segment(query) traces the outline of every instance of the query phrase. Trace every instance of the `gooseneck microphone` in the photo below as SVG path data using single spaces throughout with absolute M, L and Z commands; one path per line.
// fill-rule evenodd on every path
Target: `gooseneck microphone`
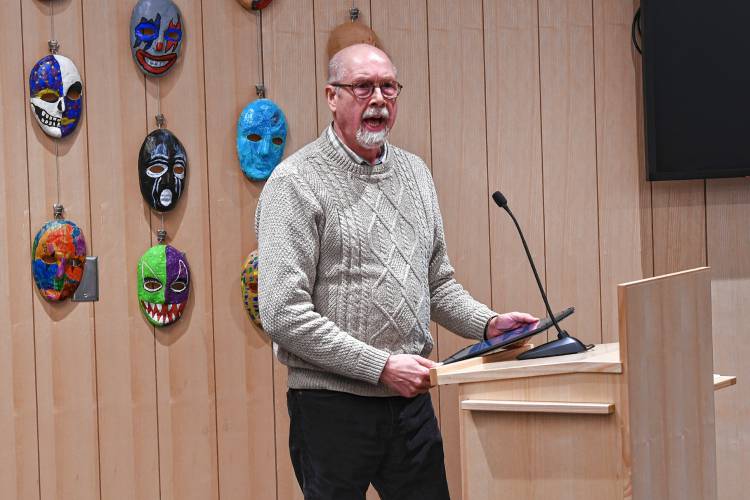
M 527 243 L 517 220 L 508 206 L 507 198 L 499 191 L 492 193 L 492 198 L 497 205 L 508 213 L 516 227 L 524 248 L 546 308 L 548 315 L 557 331 L 557 339 L 536 347 L 519 355 L 516 359 L 531 359 L 584 352 L 588 349 L 583 343 L 574 337 L 571 337 L 566 331 L 561 329 L 553 313 L 530 252 Z

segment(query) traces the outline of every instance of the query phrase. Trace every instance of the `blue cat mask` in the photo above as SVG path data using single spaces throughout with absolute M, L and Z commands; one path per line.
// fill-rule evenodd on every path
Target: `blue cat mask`
M 287 122 L 284 114 L 277 104 L 269 99 L 258 99 L 247 105 L 240 115 L 237 127 L 237 150 L 242 170 L 245 176 L 252 180 L 266 180 L 282 158 L 287 136 Z

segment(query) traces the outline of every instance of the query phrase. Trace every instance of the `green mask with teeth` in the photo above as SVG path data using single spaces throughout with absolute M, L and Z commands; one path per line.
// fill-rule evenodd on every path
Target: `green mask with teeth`
M 169 245 L 160 244 L 152 247 L 144 253 L 138 263 L 138 296 L 140 308 L 145 318 L 154 326 L 161 327 L 174 323 L 181 317 L 188 299 L 190 279 L 188 262 L 184 254 Z

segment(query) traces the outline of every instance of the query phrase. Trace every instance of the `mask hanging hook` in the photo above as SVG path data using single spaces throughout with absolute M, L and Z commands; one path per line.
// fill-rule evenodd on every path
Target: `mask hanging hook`
M 264 79 L 263 52 L 262 22 L 262 10 L 257 10 L 257 21 L 258 43 L 256 44 L 258 52 L 258 74 L 261 82 L 255 85 L 255 91 L 258 98 L 266 98 L 266 89 Z
M 354 22 L 358 20 L 360 14 L 360 10 L 355 6 L 354 5 L 354 1 L 353 4 L 349 11 L 350 18 L 351 22 Z
M 158 128 L 160 129 L 164 127 L 166 121 L 165 117 L 162 113 L 161 110 L 160 87 L 160 80 L 157 79 L 156 83 L 157 89 L 157 113 L 155 117 L 156 123 Z

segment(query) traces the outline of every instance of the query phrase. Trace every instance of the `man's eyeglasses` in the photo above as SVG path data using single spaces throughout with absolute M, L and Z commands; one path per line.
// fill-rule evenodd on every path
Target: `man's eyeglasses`
M 345 88 L 351 91 L 354 96 L 359 99 L 369 99 L 373 94 L 375 88 L 379 88 L 382 95 L 385 99 L 392 100 L 396 99 L 399 95 L 403 87 L 398 81 L 392 81 L 382 82 L 378 84 L 373 82 L 365 81 L 351 84 L 341 83 L 330 83 L 331 86 Z

